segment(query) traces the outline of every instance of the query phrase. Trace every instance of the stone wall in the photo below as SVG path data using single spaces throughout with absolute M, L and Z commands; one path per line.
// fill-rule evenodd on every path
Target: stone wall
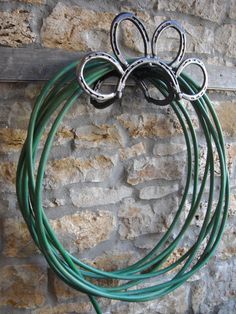
M 81 97 L 65 118 L 54 142 L 45 178 L 44 207 L 53 227 L 65 247 L 80 258 L 102 269 L 113 270 L 134 262 L 147 253 L 167 229 L 176 211 L 183 188 L 186 164 L 186 148 L 180 126 L 169 106 L 160 108 L 145 102 L 140 91 L 129 86 L 121 102 L 101 111 L 93 108 L 87 97 Z M 22 0 L 14 1 L 0 0 L 0 45 L 14 47 L 45 47 L 80 51 L 99 50 L 110 51 L 109 38 L 109 27 L 114 15 L 121 11 L 133 11 L 144 20 L 150 32 L 164 19 L 178 19 L 187 31 L 187 55 L 199 56 L 205 63 L 229 66 L 236 65 L 236 0 L 221 1 L 217 0 L 194 0 L 97 1 L 71 0 L 67 1 L 45 0 Z M 36 96 L 43 84 L 37 83 L 0 83 L 0 205 L 1 227 L 0 313 L 30 313 L 34 314 L 71 313 L 94 313 L 86 296 L 69 288 L 55 277 L 31 240 L 18 208 L 15 191 L 15 170 L 20 151 L 26 136 L 28 121 Z M 231 180 L 231 199 L 228 223 L 219 248 L 208 264 L 190 280 L 171 294 L 155 301 L 134 304 L 114 301 L 100 300 L 105 313 L 200 313 L 205 314 L 212 313 L 227 314 L 236 312 L 236 239 L 235 234 L 236 192 L 236 174 L 235 170 L 236 150 L 236 104 L 234 91 L 215 90 L 209 92 L 221 121 L 227 145 L 228 163 Z M 197 234 L 205 207 L 203 201 L 184 242 L 175 251 L 169 263 L 180 257 Z M 136 33 L 132 34 L 130 29 L 124 31 L 124 44 L 140 54 L 141 47 Z M 176 50 L 175 36 L 171 32 L 159 47 L 162 56 Z M 189 106 L 190 113 L 197 132 L 201 135 L 197 119 Z M 206 143 L 202 142 L 200 162 L 204 163 Z

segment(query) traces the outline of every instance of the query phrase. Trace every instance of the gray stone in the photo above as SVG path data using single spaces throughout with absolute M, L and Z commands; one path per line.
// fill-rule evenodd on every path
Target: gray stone
M 218 254 L 219 258 L 226 260 L 236 256 L 236 249 L 235 224 L 235 220 L 233 219 L 228 219 L 222 238 L 217 251 L 217 256 Z
M 174 115 L 168 115 L 160 114 L 156 115 L 154 114 L 144 113 L 139 115 L 135 114 L 129 114 L 125 113 L 117 117 L 117 119 L 123 127 L 127 129 L 131 137 L 136 138 L 142 137 L 147 138 L 165 138 L 169 137 L 173 135 L 182 134 L 182 129 L 177 119 Z
M 55 160 L 49 163 L 47 168 L 46 175 L 45 183 L 47 188 L 55 188 L 64 185 L 79 182 L 101 182 L 109 178 L 112 172 L 113 168 L 115 164 L 115 157 L 111 159 L 111 158 L 101 155 L 88 159 L 84 158 L 72 158 L 72 157 Z
M 44 20 L 41 32 L 42 43 L 46 47 L 80 51 L 96 50 L 103 49 L 108 50 L 109 48 L 108 33 L 113 16 L 112 12 L 98 12 L 94 10 L 85 9 L 81 6 L 68 6 L 60 2 L 55 7 L 50 15 Z M 82 28 L 84 32 L 80 32 Z M 96 30 L 93 26 L 96 25 Z
M 148 157 L 132 161 L 127 168 L 128 175 L 127 178 L 127 182 L 132 185 L 137 185 L 137 184 L 156 179 L 175 180 L 181 178 L 183 174 L 185 166 L 185 161 L 175 158 L 167 156 L 169 157 L 162 157 L 156 158 L 152 157 Z
M 153 220 L 154 213 L 150 205 L 144 205 L 140 203 L 136 202 L 132 199 L 125 199 L 119 210 L 118 215 L 121 220 L 119 227 L 119 232 L 121 239 L 133 239 L 141 235 L 151 233 L 157 233 L 158 229 Z
M 138 142 L 140 143 L 135 144 L 130 147 L 123 148 L 119 150 L 120 157 L 123 161 L 124 160 L 136 157 L 142 155 L 146 153 L 146 149 L 144 144 L 142 142 Z
M 5 46 L 18 47 L 27 44 L 33 43 L 36 39 L 36 34 L 31 30 L 30 23 L 31 18 L 32 20 L 32 15 L 30 11 L 26 10 L 21 10 L 20 9 L 10 12 L 0 12 L 0 44 Z
M 219 306 L 218 307 L 218 314 L 229 314 L 233 313 L 232 314 L 236 312 L 236 303 L 234 299 L 232 299 L 232 300 L 224 302 L 224 303 Z
M 165 185 L 149 186 L 142 188 L 140 191 L 139 197 L 142 199 L 154 199 L 161 198 L 177 191 L 178 191 L 179 187 L 179 185 L 177 184 L 168 184 L 170 185 Z
M 32 311 L 32 314 L 68 314 L 72 313 L 76 314 L 87 313 L 91 313 L 91 304 L 88 303 L 83 300 L 78 300 L 78 302 L 62 303 L 55 305 L 51 305 L 40 308 L 37 309 Z
M 36 246 L 29 232 L 26 224 L 22 218 L 16 218 L 8 218 L 4 220 L 3 227 L 4 245 L 3 250 L 3 254 L 8 257 L 15 257 L 19 258 L 26 257 L 30 257 L 34 255 L 40 253 Z
M 236 196 L 235 192 L 231 192 L 230 198 L 229 211 L 229 217 L 233 217 L 236 216 Z
M 75 252 L 79 249 L 81 251 L 85 249 L 94 247 L 99 243 L 109 238 L 115 226 L 115 220 L 113 215 L 109 211 L 100 210 L 99 212 L 95 212 L 85 211 L 76 213 L 72 215 L 67 215 L 62 217 L 58 219 L 52 220 L 50 222 L 57 235 L 59 239 L 66 249 L 71 252 Z
M 219 307 L 228 300 L 228 302 L 235 299 L 236 283 L 236 278 L 235 269 L 236 265 L 235 258 L 227 261 L 210 261 L 208 267 L 209 271 L 209 275 L 206 280 L 199 282 L 200 285 L 206 285 L 206 291 L 205 298 L 201 300 L 199 308 L 199 312 L 209 314 L 215 311 L 216 308 Z
M 235 0 L 230 0 L 229 15 L 230 18 L 235 20 L 236 18 L 236 4 Z
M 195 281 L 194 281 L 191 286 L 191 304 L 193 312 L 194 313 L 199 313 L 199 309 L 205 298 L 207 291 L 207 286 L 206 282 L 199 280 Z
M 119 232 L 121 239 L 135 239 L 141 236 L 146 235 L 157 234 L 166 231 L 166 218 L 172 211 L 176 209 L 177 205 L 176 197 L 171 197 L 165 200 L 163 199 L 159 200 L 155 202 L 153 208 L 148 204 L 144 204 L 141 202 L 136 202 L 132 199 L 125 199 L 121 205 L 118 214 L 120 221 L 119 228 Z M 149 243 L 147 242 L 145 247 L 149 247 Z M 138 244 L 139 248 L 141 246 Z
M 172 195 L 170 196 L 156 200 L 153 206 L 153 207 L 155 214 L 158 218 L 157 223 L 158 223 L 160 232 L 166 232 L 172 222 L 173 219 L 178 209 L 178 198 Z
M 153 154 L 157 156 L 162 156 L 178 154 L 178 153 L 183 152 L 187 150 L 187 148 L 185 144 L 182 144 L 170 142 L 168 143 L 156 143 L 154 146 L 153 150 Z
M 186 32 L 186 52 L 193 53 L 198 53 L 211 54 L 213 53 L 214 45 L 214 33 L 213 29 L 210 28 L 205 25 L 200 24 L 194 25 L 184 20 L 181 23 Z
M 206 214 L 208 205 L 208 201 L 201 201 L 191 222 L 190 225 L 200 228 L 202 227 Z M 185 211 L 183 216 L 182 217 L 183 221 L 182 222 L 186 219 L 191 207 L 191 203 L 188 201 L 186 201 L 184 211 Z M 217 204 L 217 202 L 213 202 L 210 208 L 211 214 L 212 215 L 215 211 Z
M 114 314 L 128 314 L 126 313 L 135 314 L 142 314 L 146 313 L 153 314 L 180 314 L 187 313 L 188 309 L 189 287 L 186 283 L 184 286 L 180 287 L 170 294 L 160 298 L 144 303 L 140 302 L 136 303 L 118 303 L 113 306 L 111 313 Z
M 74 144 L 76 149 L 87 148 L 101 148 L 110 149 L 119 148 L 123 146 L 123 143 L 122 138 L 119 132 L 119 131 L 115 125 L 102 124 L 98 125 L 90 124 L 92 125 L 87 125 L 76 129 L 76 132 Z
M 79 188 L 75 189 L 71 189 L 70 193 L 73 204 L 78 207 L 85 207 L 98 206 L 108 204 L 113 204 L 117 203 L 123 199 L 124 198 L 131 196 L 133 190 L 129 188 L 124 186 L 119 187 L 115 189 L 116 188 L 110 188 L 92 187 L 79 189 Z
M 0 287 L 1 285 L 0 304 L 2 306 L 12 306 L 13 308 L 24 309 L 33 309 L 41 306 L 45 304 L 46 300 L 46 294 L 47 280 L 46 269 L 37 265 L 31 264 L 23 264 L 19 265 L 8 265 L 1 267 L 0 276 Z
M 223 25 L 219 27 L 216 31 L 215 36 L 215 49 L 219 52 L 229 57 L 235 58 L 236 56 L 236 25 L 232 24 L 223 24 Z
M 212 21 L 218 23 L 222 22 L 222 21 L 226 14 L 227 6 L 227 2 L 223 2 L 219 0 L 206 1 L 202 0 L 195 1 L 193 0 L 188 1 L 184 0 L 177 1 L 173 0 L 168 1 L 162 0 L 158 0 L 157 3 L 157 9 L 166 11 L 179 12 L 192 15 L 198 16 L 204 19 Z
M 230 144 L 226 143 L 225 146 L 227 161 L 227 167 L 229 172 L 229 176 L 233 174 L 234 164 L 236 153 L 236 146 L 234 143 Z M 199 146 L 199 174 L 202 178 L 205 170 L 207 155 L 207 146 Z M 221 172 L 221 169 L 219 159 L 219 155 L 216 148 L 214 146 L 213 149 L 214 168 L 214 172 L 216 176 L 220 176 Z

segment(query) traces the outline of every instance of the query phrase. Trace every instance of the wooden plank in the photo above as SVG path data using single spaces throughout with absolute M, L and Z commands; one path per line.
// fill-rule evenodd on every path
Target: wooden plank
M 57 49 L 37 48 L 39 49 L 31 48 L 16 48 L 0 47 L 0 82 L 38 81 L 46 81 L 53 77 L 60 69 L 72 62 L 79 59 L 84 54 L 77 52 L 65 51 Z M 236 91 L 236 67 L 227 67 L 220 65 L 219 66 L 206 64 L 209 80 L 209 89 L 220 90 L 229 90 Z M 107 84 L 116 84 L 111 79 Z M 129 85 L 133 84 L 130 80 Z
M 51 49 L 46 49 L 38 48 L 40 49 L 24 48 L 6 48 L 0 47 L 0 81 L 10 82 L 25 81 L 44 81 L 49 80 L 52 76 L 69 63 L 79 59 L 81 56 L 81 54 L 77 52 L 73 52 Z

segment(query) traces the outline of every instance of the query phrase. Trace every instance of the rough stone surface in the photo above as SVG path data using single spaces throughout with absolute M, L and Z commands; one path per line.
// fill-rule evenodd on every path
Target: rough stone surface
M 53 143 L 54 145 L 56 141 L 56 144 L 61 145 L 73 140 L 75 136 L 75 130 L 71 129 L 70 127 L 64 126 L 58 130 L 56 134 L 54 143 Z
M 66 204 L 66 200 L 63 198 L 58 198 L 54 197 L 51 199 L 47 199 L 43 200 L 43 207 L 46 208 L 54 208 L 58 207 L 63 206 Z
M 46 2 L 46 0 L 19 0 L 17 1 L 27 3 L 34 4 L 45 4 Z
M 134 260 L 135 255 L 134 252 L 124 252 L 112 251 L 108 253 L 95 258 L 94 260 L 90 260 L 90 264 L 99 269 L 101 269 L 107 271 L 113 271 L 119 269 L 120 269 L 131 264 Z
M 107 50 L 109 41 L 107 39 L 110 26 L 114 14 L 106 12 L 100 12 L 89 10 L 79 6 L 70 7 L 60 2 L 55 7 L 52 12 L 44 21 L 41 31 L 41 36 L 44 47 L 67 49 L 72 50 L 83 51 L 104 49 Z M 95 24 L 97 28 L 93 28 Z M 80 32 L 82 28 L 84 32 Z
M 98 213 L 94 212 L 86 211 L 78 213 L 71 215 L 67 215 L 55 220 L 51 220 L 51 224 L 53 228 L 56 232 L 59 238 L 68 250 L 72 252 L 78 250 L 76 249 L 82 250 L 96 246 L 99 243 L 108 239 L 114 229 L 115 225 L 115 221 L 113 215 L 107 211 L 100 210 Z
M 227 164 L 230 176 L 231 174 L 231 177 L 234 173 L 234 168 L 236 157 L 236 146 L 235 142 L 234 142 L 230 144 L 226 144 L 226 148 Z
M 31 105 L 32 100 L 20 100 L 22 97 L 22 95 L 16 94 L 17 99 L 10 100 L 10 98 L 15 97 L 10 95 L 10 89 L 6 89 L 6 95 L 8 90 L 9 93 L 7 97 L 7 95 L 3 96 L 3 97 L 8 99 L 6 104 L 5 102 L 4 107 L 5 108 L 2 108 L 0 120 L 1 125 L 1 129 L 6 128 L 8 128 L 12 130 L 16 128 L 17 125 L 18 129 L 22 130 L 27 128 L 31 110 L 32 110 L 32 103 Z M 2 86 L 2 92 L 4 95 L 4 89 Z M 1 85 L 3 84 L 2 82 Z
M 141 234 L 145 234 L 157 232 L 157 227 L 155 223 L 153 223 L 153 211 L 150 205 L 143 205 L 139 203 L 135 203 L 134 199 L 126 199 L 120 209 L 118 215 L 122 219 L 122 223 L 119 228 L 119 232 L 121 236 L 121 239 L 133 239 Z
M 182 133 L 182 131 L 179 127 L 177 121 L 175 121 L 171 118 L 161 115 L 156 116 L 152 115 L 144 114 L 140 116 L 136 115 L 123 114 L 118 117 L 118 121 L 129 131 L 130 136 L 136 138 L 140 137 L 161 138 L 165 138 L 175 134 Z
M 131 189 L 124 186 L 123 187 L 117 188 L 118 189 L 112 188 L 112 189 L 96 187 L 87 188 L 79 189 L 78 191 L 74 189 L 71 190 L 71 198 L 74 205 L 78 207 L 84 207 L 97 206 L 107 204 L 113 204 L 117 203 L 123 199 L 124 198 L 129 197 L 132 193 L 132 189 Z
M 86 313 L 90 313 L 91 307 L 92 306 L 88 303 L 84 301 L 84 302 L 67 303 L 63 304 L 59 304 L 55 306 L 49 306 L 38 309 L 33 311 L 32 314 L 69 314 L 73 313 L 77 314 Z
M 3 128 L 1 129 L 0 130 L 0 152 L 9 153 L 7 152 L 18 151 L 21 149 L 26 138 L 26 130 L 7 128 Z
M 206 214 L 208 205 L 208 201 L 201 201 L 192 220 L 190 224 L 196 227 L 201 228 L 203 224 Z M 183 223 L 187 216 L 191 208 L 191 206 L 190 202 L 187 201 L 185 205 L 184 211 L 185 211 L 183 219 Z M 211 217 L 213 212 L 214 214 L 217 204 L 217 202 L 213 202 L 211 208 Z
M 218 28 L 215 34 L 215 44 L 216 50 L 223 54 L 223 55 L 227 55 L 234 58 L 236 57 L 236 25 L 232 24 L 224 24 Z
M 137 29 L 132 22 L 128 21 L 126 21 L 120 25 L 121 32 L 121 36 L 120 36 L 122 51 L 125 54 L 128 50 L 130 53 L 131 49 L 129 48 L 132 48 L 132 52 L 133 56 L 144 55 L 144 47 L 142 38 L 140 34 Z M 144 22 L 147 29 L 148 29 L 151 21 L 150 15 L 147 12 L 135 10 L 135 14 Z M 128 6 L 127 8 L 123 8 L 124 11 L 129 11 L 129 10 Z
M 164 197 L 177 191 L 178 191 L 179 187 L 179 185 L 177 184 L 173 184 L 171 185 L 164 185 L 148 186 L 141 189 L 139 195 L 140 199 L 155 199 Z
M 219 0 L 214 0 L 210 2 L 207 2 L 203 0 L 195 1 L 194 0 L 186 1 L 185 0 L 177 1 L 172 0 L 170 1 L 161 0 L 157 1 L 157 9 L 160 10 L 170 11 L 177 12 L 194 15 L 214 22 L 220 23 L 225 16 L 226 14 L 227 6 L 227 2 L 223 2 Z
M 172 198 L 157 201 L 153 208 L 148 204 L 143 204 L 140 202 L 136 202 L 132 199 L 128 198 L 122 203 L 119 210 L 118 215 L 121 219 L 121 222 L 119 228 L 119 233 L 122 240 L 127 239 L 134 239 L 142 235 L 146 235 L 157 234 L 166 230 L 167 223 L 165 222 L 166 218 L 173 210 L 176 211 L 177 202 L 175 198 L 171 197 Z M 165 210 L 162 209 L 165 204 Z
M 236 281 L 235 272 L 235 260 L 230 260 L 232 261 L 212 262 L 209 265 L 209 275 L 207 280 L 202 279 L 198 284 L 198 289 L 193 289 L 192 294 L 192 298 L 194 307 L 199 309 L 199 313 L 205 313 L 209 314 L 215 311 L 220 306 L 224 304 L 225 300 L 229 300 L 235 301 L 235 285 Z M 201 299 L 199 298 L 199 294 L 201 294 Z M 217 289 L 214 288 L 217 286 Z
M 22 218 L 8 218 L 4 221 L 3 226 L 3 230 L 5 242 L 4 243 L 3 254 L 9 257 L 28 257 L 36 254 L 38 251 L 29 232 L 25 223 Z
M 103 181 L 109 177 L 114 165 L 112 160 L 108 157 L 100 155 L 93 158 L 87 159 L 70 158 L 66 158 L 58 160 L 55 160 L 49 163 L 46 174 L 47 175 L 46 182 L 46 186 L 52 188 L 56 188 L 57 186 L 79 182 L 99 182 Z
M 183 160 L 175 160 L 171 157 L 160 157 L 158 158 L 145 158 L 137 160 L 133 160 L 132 165 L 131 163 L 127 170 L 128 172 L 127 182 L 131 185 L 136 185 L 140 183 L 156 179 L 176 180 L 181 178 L 183 174 L 185 163 Z
M 186 253 L 187 249 L 186 247 L 180 247 L 176 249 L 175 249 L 171 255 L 170 253 L 170 255 L 164 263 L 162 267 L 167 267 L 178 261 L 182 256 Z M 181 268 L 180 264 L 178 267 L 177 267 L 172 271 L 170 272 L 175 272 Z
M 236 216 L 236 196 L 235 192 L 231 192 L 230 198 L 229 211 L 229 216 L 232 217 Z
M 1 162 L 0 165 L 0 184 L 3 185 L 3 190 L 7 190 L 12 189 L 15 183 L 16 177 L 16 164 L 12 162 Z
M 217 114 L 219 118 L 224 134 L 230 136 L 235 136 L 236 134 L 235 116 L 236 116 L 236 107 L 234 102 L 226 102 L 217 107 Z M 230 115 L 229 113 L 230 111 Z
M 186 313 L 188 309 L 188 302 L 189 292 L 190 290 L 188 285 L 180 287 L 172 293 L 162 298 L 158 299 L 158 301 L 152 301 L 145 303 L 129 303 L 117 304 L 111 312 L 113 314 L 124 314 L 128 313 L 143 314 L 143 309 L 145 306 L 145 311 L 151 314 L 155 314 L 157 313 L 164 314 L 168 313 L 169 314 L 179 314 Z
M 118 130 L 117 129 L 115 125 L 112 125 L 102 124 L 100 125 L 92 125 L 81 127 L 76 129 L 75 146 L 75 147 L 80 149 L 81 148 L 116 148 L 122 146 L 122 140 Z
M 199 313 L 201 302 L 202 304 L 202 301 L 205 297 L 207 292 L 207 288 L 205 282 L 204 283 L 200 280 L 194 281 L 191 287 L 191 302 L 192 308 L 194 313 Z
M 175 143 L 169 142 L 171 143 L 156 143 L 153 149 L 153 154 L 157 156 L 163 156 L 172 155 L 186 151 L 187 148 L 186 145 L 182 144 Z
M 21 9 L 10 12 L 0 12 L 0 45 L 6 46 L 17 47 L 35 42 L 36 36 L 31 29 L 30 24 L 31 15 L 29 11 Z
M 56 297 L 59 302 L 62 302 L 67 300 L 74 299 L 82 295 L 80 292 L 70 287 L 61 280 L 60 278 L 56 277 L 56 275 L 53 275 L 53 288 L 55 292 Z
M 158 221 L 160 232 L 166 232 L 168 228 L 169 228 L 176 213 L 178 208 L 178 200 L 179 199 L 172 195 L 165 198 L 160 199 L 156 200 L 153 206 L 153 209 L 156 214 L 158 218 Z
M 136 157 L 142 155 L 143 155 L 147 152 L 146 151 L 144 144 L 141 142 L 138 143 L 130 147 L 124 148 L 119 150 L 120 156 L 121 159 L 124 160 Z
M 236 2 L 233 0 L 231 0 L 230 3 L 229 13 L 229 17 L 232 19 L 236 19 Z
M 222 239 L 219 245 L 218 252 L 218 256 L 222 259 L 224 260 L 229 259 L 234 256 L 236 256 L 236 234 L 235 227 L 234 223 L 232 226 L 229 222 L 226 226 Z
M 128 266 L 129 265 L 133 264 L 137 259 L 136 257 L 135 259 L 135 253 L 130 251 L 126 252 L 109 251 L 109 252 L 93 259 L 88 260 L 84 260 L 84 262 L 98 269 L 110 272 L 110 271 L 114 271 Z M 109 279 L 105 278 L 101 279 L 88 278 L 88 280 L 97 285 L 101 285 L 109 287 L 113 287 L 118 285 L 119 284 L 119 280 L 115 279 Z
M 198 23 L 199 24 L 195 25 L 184 20 L 181 23 L 186 32 L 186 41 L 187 39 L 186 48 L 186 52 L 189 53 L 198 53 L 211 54 L 213 53 L 214 45 L 214 31 L 210 27 L 206 27 L 206 25 Z
M 236 155 L 236 146 L 233 142 L 232 144 L 226 144 L 225 146 L 227 162 L 227 166 L 229 173 L 230 176 L 232 176 L 234 168 L 234 164 Z M 203 177 L 204 172 L 206 164 L 207 154 L 207 147 L 205 146 L 200 146 L 199 157 L 199 171 L 200 177 Z M 217 177 L 221 174 L 221 170 L 218 153 L 215 147 L 213 147 L 213 157 L 215 164 L 214 172 Z
M 3 305 L 9 305 L 18 308 L 29 309 L 38 307 L 44 305 L 46 298 L 46 292 L 47 278 L 45 270 L 35 265 L 9 265 L 1 268 L 0 273 L 1 271 L 0 282 L 1 287 L 0 304 Z

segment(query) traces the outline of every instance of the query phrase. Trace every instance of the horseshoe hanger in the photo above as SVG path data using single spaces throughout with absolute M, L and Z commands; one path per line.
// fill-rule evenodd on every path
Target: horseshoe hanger
M 144 24 L 132 13 L 123 12 L 116 16 L 112 23 L 110 33 L 111 46 L 113 51 L 114 57 L 104 52 L 94 52 L 90 53 L 83 58 L 76 71 L 78 81 L 84 90 L 91 98 L 94 106 L 101 109 L 111 105 L 117 99 L 121 99 L 128 78 L 132 77 L 141 88 L 147 101 L 162 106 L 170 104 L 175 98 L 179 99 L 183 98 L 192 101 L 196 100 L 204 94 L 207 88 L 208 81 L 206 69 L 202 61 L 195 58 L 191 58 L 183 60 L 186 49 L 186 37 L 185 32 L 178 22 L 170 20 L 162 22 L 156 29 L 153 34 L 151 42 L 149 38 Z M 142 38 L 144 49 L 143 57 L 136 58 L 131 60 L 127 60 L 119 47 L 118 32 L 120 25 L 125 20 L 132 22 L 139 32 Z M 177 53 L 173 60 L 168 62 L 159 58 L 157 55 L 158 41 L 160 36 L 171 27 L 179 33 L 179 48 Z M 180 87 L 178 80 L 182 73 L 189 65 L 196 65 L 201 69 L 203 76 L 203 83 L 201 89 L 195 94 L 190 95 L 183 92 Z M 84 76 L 85 66 L 93 60 L 100 60 L 113 69 L 110 73 L 104 75 L 101 80 L 95 83 L 93 87 L 86 83 Z M 148 80 L 148 71 L 155 70 L 163 80 L 167 86 L 168 94 L 164 99 L 156 99 L 150 96 L 145 80 Z M 101 93 L 99 90 L 104 80 L 115 75 L 118 79 L 118 83 L 114 92 L 107 94 Z

